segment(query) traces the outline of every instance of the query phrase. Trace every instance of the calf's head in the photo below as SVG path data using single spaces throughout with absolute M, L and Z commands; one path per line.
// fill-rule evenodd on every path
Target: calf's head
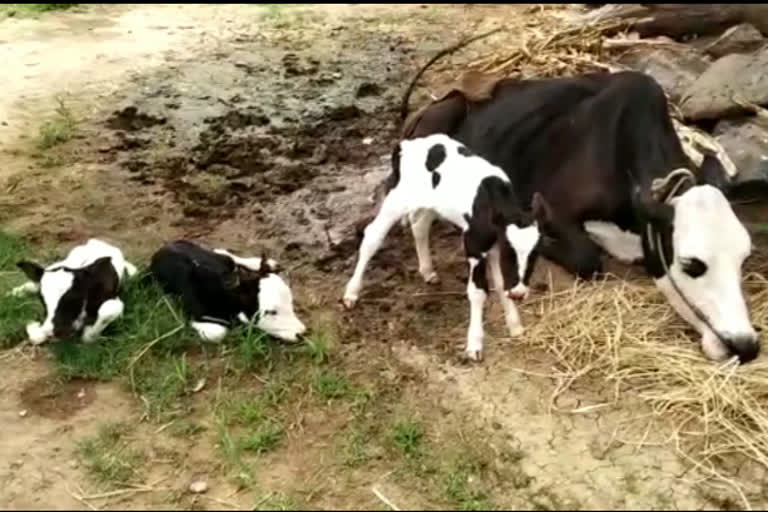
M 721 188 L 701 181 L 665 203 L 635 189 L 633 200 L 636 212 L 643 228 L 642 239 L 646 268 L 655 279 L 657 285 L 680 316 L 694 327 L 701 335 L 702 349 L 710 359 L 721 360 L 736 355 L 743 364 L 758 356 L 760 346 L 757 333 L 751 324 L 741 284 L 742 265 L 753 249 L 749 233 L 738 219 Z
M 71 337 L 80 332 L 84 326 L 86 318 L 86 307 L 90 291 L 97 287 L 111 297 L 116 292 L 119 284 L 119 278 L 112 265 L 110 257 L 102 257 L 85 267 L 77 268 L 58 266 L 46 269 L 35 263 L 28 261 L 19 262 L 17 266 L 26 274 L 29 279 L 39 285 L 39 296 L 45 311 L 45 318 L 42 324 L 33 321 L 26 327 L 30 340 L 34 343 L 41 343 L 52 337 L 60 339 Z
M 551 214 L 549 206 L 541 195 L 536 193 L 533 199 L 533 216 L 518 211 L 512 216 L 513 222 L 506 218 L 500 245 L 500 264 L 506 293 L 509 298 L 516 301 L 521 301 L 526 299 L 529 293 L 530 280 L 539 256 L 538 248 L 541 238 L 542 232 L 541 228 Z
M 288 341 L 295 341 L 306 332 L 306 327 L 298 318 L 295 313 L 293 303 L 293 297 L 290 287 L 276 272 L 277 268 L 273 262 L 264 257 L 261 260 L 261 266 L 257 270 L 233 263 L 233 270 L 225 282 L 225 286 L 234 292 L 244 312 L 250 317 L 258 315 L 257 327 L 269 334 L 277 338 Z

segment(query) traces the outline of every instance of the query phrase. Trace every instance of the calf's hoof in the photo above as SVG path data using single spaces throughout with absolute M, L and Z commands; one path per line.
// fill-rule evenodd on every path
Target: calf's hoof
M 358 298 L 356 297 L 349 296 L 345 296 L 342 301 L 346 309 L 350 309 L 354 308 L 357 302 Z
M 520 337 L 523 335 L 525 331 L 524 327 L 520 324 L 515 324 L 517 325 L 508 325 L 508 330 L 510 337 L 515 338 Z
M 483 362 L 483 353 L 482 349 L 467 349 L 463 352 L 466 359 L 474 362 Z
M 422 272 L 421 274 L 426 284 L 438 284 L 440 280 L 438 275 L 435 271 L 432 271 L 428 272 Z
M 34 345 L 39 345 L 43 343 L 47 340 L 46 334 L 42 328 L 42 325 L 38 322 L 33 322 L 26 325 L 26 330 L 29 341 Z

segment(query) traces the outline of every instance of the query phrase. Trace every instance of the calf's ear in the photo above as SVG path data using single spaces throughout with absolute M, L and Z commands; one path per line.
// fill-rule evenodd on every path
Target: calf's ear
M 17 263 L 17 267 L 21 269 L 30 280 L 34 282 L 40 282 L 41 279 L 44 273 L 44 269 L 39 264 L 29 261 L 24 260 Z

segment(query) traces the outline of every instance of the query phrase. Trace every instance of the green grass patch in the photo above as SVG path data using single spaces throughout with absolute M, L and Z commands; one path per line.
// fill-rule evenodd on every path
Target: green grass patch
M 0 12 L 8 16 L 18 16 L 22 17 L 27 16 L 37 16 L 37 15 L 53 11 L 62 10 L 67 10 L 82 4 L 0 4 Z
M 127 425 L 121 424 L 107 424 L 101 428 L 95 437 L 83 440 L 78 443 L 75 450 L 75 455 L 84 467 L 92 480 L 103 488 L 109 489 L 124 487 L 129 483 L 137 483 L 141 477 L 141 470 L 145 459 L 142 453 L 131 448 L 128 442 L 125 438 L 128 431 Z
M 268 452 L 275 448 L 284 436 L 284 430 L 280 425 L 267 420 L 261 424 L 257 430 L 244 438 L 240 440 L 241 446 L 244 451 L 260 454 Z
M 312 380 L 311 386 L 313 394 L 326 401 L 343 398 L 351 397 L 354 393 L 354 389 L 347 379 L 343 376 L 328 370 L 316 371 Z
M 27 281 L 26 276 L 16 267 L 16 263 L 26 257 L 28 253 L 28 247 L 21 237 L 0 230 L 0 348 L 8 348 L 26 339 L 25 324 L 39 318 L 43 313 L 43 309 L 39 299 L 36 294 L 31 294 L 20 297 L 12 297 L 9 292 L 15 287 Z
M 424 427 L 419 421 L 411 418 L 399 421 L 394 425 L 392 435 L 392 441 L 397 449 L 404 455 L 408 457 L 415 457 L 421 455 L 423 446 L 422 443 L 424 436 Z

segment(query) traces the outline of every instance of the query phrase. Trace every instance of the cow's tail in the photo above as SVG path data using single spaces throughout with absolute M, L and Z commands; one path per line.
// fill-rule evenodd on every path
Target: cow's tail
M 474 42 L 504 30 L 502 26 L 482 34 L 465 39 L 451 46 L 445 48 L 436 53 L 417 73 L 407 88 L 401 101 L 400 112 L 401 122 L 405 120 L 409 112 L 409 99 L 416 85 L 425 71 L 438 60 L 443 57 L 451 54 Z

